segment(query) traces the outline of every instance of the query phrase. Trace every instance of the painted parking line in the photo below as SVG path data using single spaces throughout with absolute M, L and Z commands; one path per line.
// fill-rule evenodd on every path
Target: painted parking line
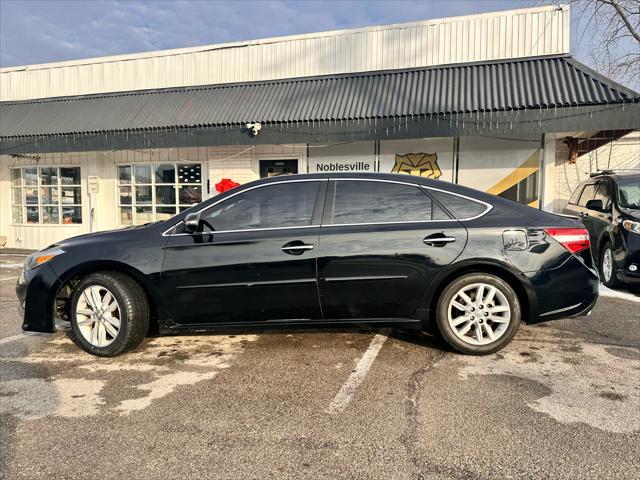
M 388 331 L 383 334 L 376 334 L 369 346 L 345 383 L 335 397 L 325 412 L 331 414 L 337 414 L 342 412 L 349 404 L 356 390 L 364 379 L 387 338 L 388 338 Z
M 22 332 L 22 333 L 8 337 L 0 339 L 0 345 L 11 343 L 19 340 L 23 340 L 30 337 L 49 337 L 52 335 L 48 333 L 32 332 Z
M 640 297 L 631 293 L 610 289 L 604 285 L 600 285 L 600 289 L 599 294 L 602 296 L 621 299 L 626 300 L 633 302 L 640 303 Z
M 15 280 L 19 278 L 19 276 L 14 276 L 16 277 L 12 277 L 0 278 L 0 281 Z
M 21 268 L 24 266 L 24 262 L 12 263 L 10 263 L 0 262 L 0 268 L 3 269 L 8 269 Z

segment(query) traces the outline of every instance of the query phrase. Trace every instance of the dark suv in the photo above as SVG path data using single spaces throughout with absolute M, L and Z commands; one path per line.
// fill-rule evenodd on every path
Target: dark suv
M 594 173 L 574 191 L 564 212 L 568 214 L 580 216 L 590 235 L 592 252 L 599 266 L 602 282 L 609 287 L 616 287 L 623 283 L 640 285 L 640 170 L 613 171 L 608 170 Z

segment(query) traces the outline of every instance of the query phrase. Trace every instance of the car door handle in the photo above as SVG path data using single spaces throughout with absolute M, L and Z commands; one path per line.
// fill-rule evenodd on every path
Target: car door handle
M 436 247 L 439 246 L 443 246 L 448 243 L 456 242 L 456 237 L 444 236 L 440 236 L 437 234 L 428 236 L 423 239 L 423 243 L 428 246 L 432 246 Z
M 294 255 L 300 255 L 305 251 L 314 249 L 314 245 L 309 244 L 305 244 L 299 241 L 293 241 L 295 242 L 290 242 L 282 246 L 281 249 L 283 252 Z

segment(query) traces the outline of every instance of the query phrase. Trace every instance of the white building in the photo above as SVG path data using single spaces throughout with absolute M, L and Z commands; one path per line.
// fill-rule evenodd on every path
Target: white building
M 548 210 L 561 209 L 570 191 L 587 171 L 605 166 L 587 159 L 609 155 L 606 167 L 640 168 L 640 95 L 606 78 L 571 58 L 569 42 L 569 8 L 552 6 L 452 18 L 163 51 L 0 69 L 0 234 L 12 248 L 41 248 L 65 237 L 167 218 L 193 203 L 217 194 L 215 186 L 224 178 L 240 183 L 278 173 L 330 171 L 377 171 L 416 174 L 456 182 Z M 261 126 L 255 136 L 248 124 Z

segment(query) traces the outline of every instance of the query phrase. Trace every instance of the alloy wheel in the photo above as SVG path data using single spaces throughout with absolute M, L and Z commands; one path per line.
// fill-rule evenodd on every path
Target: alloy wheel
M 117 337 L 119 333 L 121 325 L 121 309 L 116 299 L 110 290 L 100 285 L 90 285 L 84 289 L 78 299 L 76 309 L 76 321 L 80 332 L 85 339 L 93 346 L 102 348 L 111 344 Z
M 604 277 L 605 281 L 610 281 L 612 277 L 613 271 L 613 263 L 612 252 L 610 248 L 606 248 L 603 255 L 602 264 L 602 270 Z
M 504 335 L 508 328 L 511 320 L 511 307 L 504 293 L 496 286 L 485 283 L 475 283 L 463 287 L 453 296 L 448 306 L 448 322 L 455 335 L 464 342 L 473 345 L 487 345 L 494 342 Z

